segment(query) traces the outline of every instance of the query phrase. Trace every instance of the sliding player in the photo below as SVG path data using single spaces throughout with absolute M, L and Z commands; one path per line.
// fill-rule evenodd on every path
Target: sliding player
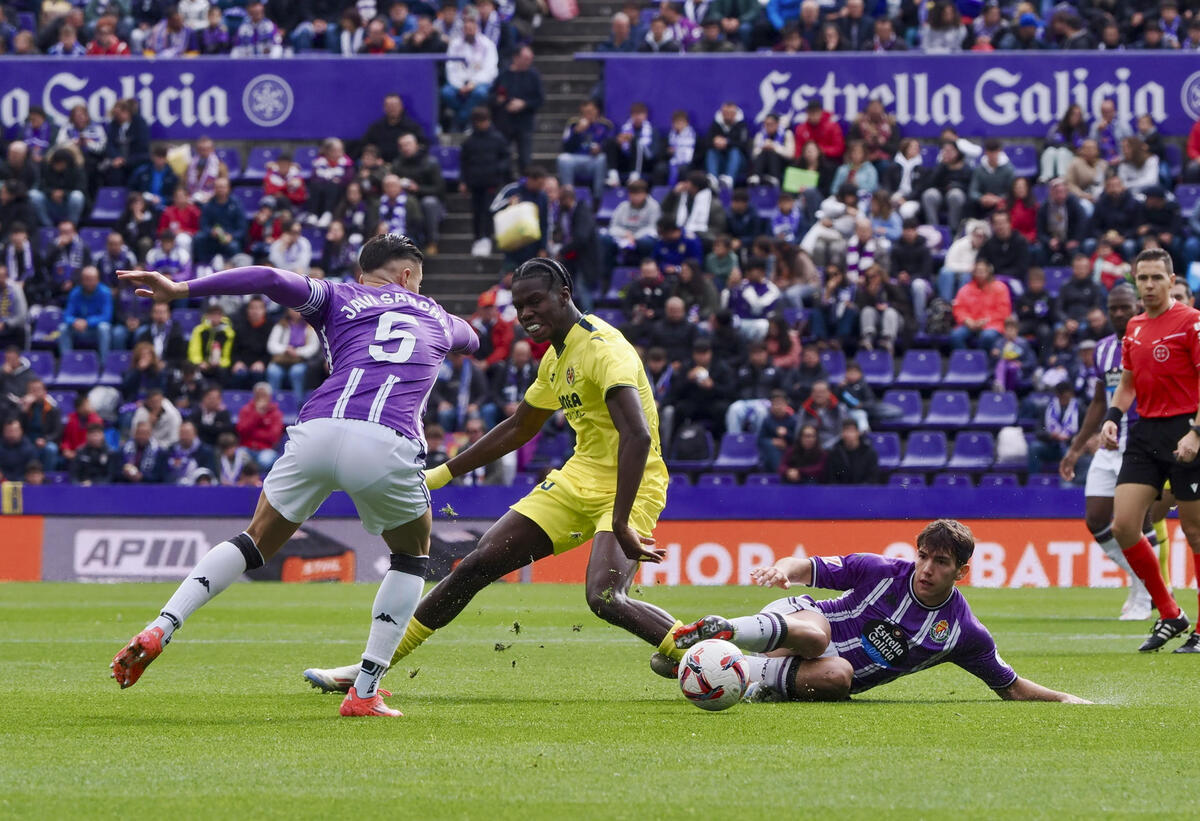
M 712 615 L 674 631 L 677 646 L 686 648 L 706 638 L 726 639 L 746 651 L 768 655 L 748 657 L 751 680 L 767 690 L 760 695 L 779 700 L 822 701 L 840 700 L 903 676 L 950 661 L 981 679 L 1003 699 L 1089 703 L 1073 695 L 1051 690 L 1021 677 L 1000 658 L 991 635 L 975 617 L 955 583 L 965 577 L 975 544 L 971 531 L 958 521 L 941 519 L 926 526 L 918 536 L 916 562 L 864 554 L 822 558 L 782 558 L 771 567 L 752 570 L 752 579 L 761 586 L 787 588 L 794 584 L 847 592 L 839 598 L 815 602 L 809 595 L 790 596 L 770 603 L 759 614 L 730 619 Z
M 371 626 L 362 665 L 339 710 L 343 716 L 400 716 L 384 704 L 377 686 L 421 595 L 427 562 L 431 525 L 430 501 L 422 477 L 425 452 L 421 422 L 427 399 L 445 355 L 451 351 L 474 352 L 479 340 L 471 327 L 420 294 L 423 254 L 407 237 L 390 234 L 371 239 L 360 252 L 360 283 L 332 283 L 266 267 L 237 268 L 181 284 L 154 272 L 120 272 L 120 279 L 137 287 L 136 293 L 163 302 L 190 297 L 262 293 L 279 304 L 297 309 L 321 335 L 332 373 L 306 401 L 283 454 L 267 476 L 252 520 L 246 531 L 213 547 L 199 562 L 153 622 L 116 655 L 111 667 L 122 689 L 133 685 L 192 613 L 218 595 L 245 572 L 269 560 L 335 489 L 349 493 L 368 532 L 382 535 L 391 552 L 391 570 L 384 576 L 373 605 Z
M 527 444 L 560 407 L 577 436 L 574 456 L 514 506 L 482 536 L 476 549 L 422 599 L 392 660 L 393 665 L 413 651 L 436 630 L 448 625 L 483 587 L 533 562 L 574 548 L 594 537 L 586 578 L 586 599 L 595 614 L 658 647 L 654 668 L 672 668 L 682 652 L 676 649 L 671 633 L 680 623 L 661 609 L 626 595 L 641 561 L 660 562 L 664 554 L 650 537 L 665 503 L 668 474 L 659 449 L 657 412 L 649 383 L 637 353 L 617 329 L 590 315 L 582 315 L 572 302 L 572 279 L 561 262 L 537 257 L 519 266 L 513 278 L 512 296 L 519 320 L 533 342 L 551 342 L 534 382 L 513 415 L 496 426 L 470 448 L 427 473 L 428 488 L 436 489 Z M 328 691 L 343 691 L 357 674 L 355 665 L 303 672 L 312 685 Z
M 1168 479 L 1178 504 L 1180 522 L 1189 544 L 1200 545 L 1200 463 L 1195 462 L 1200 445 L 1200 422 L 1196 418 L 1200 404 L 1200 312 L 1177 302 L 1169 294 L 1174 277 L 1171 256 L 1160 248 L 1141 251 L 1133 265 L 1134 278 L 1146 311 L 1128 322 L 1122 346 L 1122 376 L 1101 430 L 1102 447 L 1117 447 L 1120 423 L 1136 399 L 1139 420 L 1131 426 L 1114 497 L 1114 533 L 1133 569 L 1144 582 L 1160 615 L 1140 651 L 1155 651 L 1190 626 L 1164 581 L 1156 554 L 1142 532 L 1142 523 Z M 1178 652 L 1200 652 L 1200 635 L 1195 630 Z M 1193 554 L 1196 567 L 1200 569 L 1200 554 Z
M 1113 499 L 1126 441 L 1127 423 L 1123 423 L 1118 447 L 1114 449 L 1100 449 L 1095 453 L 1087 473 L 1085 488 L 1085 524 L 1102 550 L 1130 577 L 1130 591 L 1120 613 L 1120 620 L 1142 620 L 1150 617 L 1151 601 L 1144 585 L 1133 571 L 1112 534 Z M 1099 430 L 1121 377 L 1121 343 L 1128 321 L 1137 313 L 1137 300 L 1132 287 L 1122 282 L 1114 287 L 1108 296 L 1108 313 L 1115 333 L 1101 340 L 1096 348 L 1093 378 L 1095 384 L 1093 396 L 1079 430 L 1059 465 L 1059 473 L 1066 482 L 1075 478 L 1075 466 L 1088 443 Z M 1147 539 L 1156 538 L 1150 530 L 1146 532 Z

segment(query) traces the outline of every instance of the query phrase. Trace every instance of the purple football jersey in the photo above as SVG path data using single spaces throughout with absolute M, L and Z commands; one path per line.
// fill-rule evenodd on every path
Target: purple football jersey
M 1018 676 L 1000 657 L 990 633 L 975 617 L 962 594 L 955 588 L 945 602 L 934 608 L 923 605 L 912 592 L 915 563 L 867 554 L 854 554 L 843 557 L 812 558 L 813 587 L 848 591 L 836 599 L 815 602 L 831 624 L 831 642 L 838 655 L 851 663 L 854 669 L 851 692 L 859 693 L 902 676 L 945 662 L 955 663 L 996 690 L 1010 686 Z
M 301 422 L 316 418 L 346 418 L 380 423 L 424 445 L 422 421 L 427 401 L 447 352 L 465 348 L 476 335 L 467 323 L 446 313 L 436 302 L 397 285 L 378 287 L 309 279 L 310 297 L 298 310 L 319 333 L 331 374 L 306 400 L 298 418 Z

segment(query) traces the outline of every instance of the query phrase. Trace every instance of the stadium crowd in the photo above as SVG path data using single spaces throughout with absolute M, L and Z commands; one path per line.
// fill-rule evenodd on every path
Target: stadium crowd
M 273 29 L 271 55 L 329 45 L 317 24 L 345 5 L 368 21 L 361 41 L 399 48 L 431 23 L 487 53 L 494 83 L 450 72 L 442 94 L 446 128 L 469 127 L 459 151 L 435 154 L 436 139 L 409 115 L 399 94 L 384 99 L 382 116 L 360 136 L 243 157 L 205 137 L 188 144 L 153 143 L 134 100 L 115 103 L 108 122 L 92 122 L 83 106 L 58 123 L 37 108 L 4 138 L 0 177 L 0 413 L 0 470 L 6 479 L 256 484 L 280 452 L 285 427 L 325 370 L 320 342 L 298 315 L 260 298 L 152 307 L 116 286 L 115 271 L 144 266 L 185 280 L 238 264 L 265 263 L 318 277 L 353 278 L 358 246 L 375 232 L 406 232 L 436 255 L 449 177 L 471 200 L 475 255 L 491 254 L 495 215 L 516 201 L 535 205 L 539 238 L 506 250 L 496 285 L 481 294 L 472 320 L 483 342 L 475 358 L 451 357 L 430 400 L 427 433 L 431 465 L 446 459 L 510 413 L 534 378 L 541 353 L 515 321 L 507 277 L 519 262 L 542 253 L 562 258 L 576 278 L 576 301 L 616 325 L 641 350 L 660 411 L 663 446 L 685 473 L 720 467 L 786 482 L 873 483 L 892 473 L 922 483 L 925 464 L 900 458 L 900 434 L 916 429 L 984 429 L 993 462 L 1023 473 L 1052 470 L 1091 396 L 1091 351 L 1109 333 L 1105 297 L 1141 249 L 1163 246 L 1183 273 L 1200 258 L 1200 123 L 1181 154 L 1147 116 L 1123 123 L 1109 101 L 1092 118 L 1073 106 L 1038 146 L 965 139 L 949 130 L 925 144 L 908 137 L 877 101 L 847 124 L 812 102 L 787 127 L 773 115 L 754 127 L 736 105 L 716 102 L 707 126 L 677 111 L 668 130 L 654 129 L 644 105 L 635 104 L 619 127 L 589 98 L 565 127 L 555 175 L 532 162 L 532 136 L 544 95 L 521 12 L 482 0 L 462 11 L 413 3 L 179 3 L 86 3 L 44 17 L 39 39 L 58 44 L 69 26 L 91 46 L 109 30 L 146 51 L 182 25 L 192 46 L 212 21 L 229 33 Z M 509 483 L 555 461 L 570 447 L 567 425 L 557 418 L 530 449 L 463 481 Z M 1190 30 L 1170 0 L 1131 13 L 1127 4 L 1078 8 L 1092 27 L 1107 8 L 1131 48 L 1164 19 Z M 741 44 L 764 36 L 761 21 L 717 0 L 692 28 Z M 1067 12 L 1056 7 L 1023 47 L 1072 47 Z M 1004 15 L 985 4 L 965 35 L 1005 45 Z M 797 4 L 792 20 L 862 17 L 862 2 L 840 7 Z M 914 30 L 903 3 L 895 30 L 901 42 L 931 45 L 923 5 Z M 685 27 L 698 9 L 663 3 L 650 29 Z M 945 482 L 963 481 L 941 438 Z M 635 35 L 620 32 L 623 13 L 614 18 L 613 47 Z M 956 363 L 970 365 L 969 379 L 951 382 Z M 981 417 L 992 402 L 1006 411 L 988 423 Z M 494 41 L 498 13 L 510 27 Z M 7 22 L 0 43 L 21 34 Z

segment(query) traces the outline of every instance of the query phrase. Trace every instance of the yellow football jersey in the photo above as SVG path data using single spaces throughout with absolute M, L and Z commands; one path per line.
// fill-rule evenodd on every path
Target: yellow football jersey
M 607 323 L 589 314 L 582 317 L 568 333 L 561 355 L 551 346 L 542 359 L 537 377 L 523 397 L 528 404 L 543 409 L 562 409 L 576 436 L 575 452 L 563 469 L 596 485 L 615 490 L 619 436 L 605 402 L 608 390 L 621 385 L 637 389 L 652 437 L 643 484 L 665 488 L 667 477 L 658 435 L 659 421 L 651 387 L 637 352 L 619 331 Z

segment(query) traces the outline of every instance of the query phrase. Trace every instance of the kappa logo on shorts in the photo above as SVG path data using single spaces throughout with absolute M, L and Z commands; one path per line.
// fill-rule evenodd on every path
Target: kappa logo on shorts
M 932 640 L 940 644 L 947 640 L 949 633 L 949 625 L 947 620 L 943 619 L 935 623 L 930 630 L 929 635 Z
M 1166 362 L 1170 357 L 1170 349 L 1165 345 L 1159 344 L 1154 347 L 1153 352 L 1154 359 L 1158 362 Z
M 583 541 L 584 534 L 579 531 L 572 531 L 569 535 L 569 537 L 572 541 L 579 542 Z
M 1200 483 L 1193 483 L 1190 485 L 1192 492 L 1196 492 L 1199 487 L 1200 489 Z

